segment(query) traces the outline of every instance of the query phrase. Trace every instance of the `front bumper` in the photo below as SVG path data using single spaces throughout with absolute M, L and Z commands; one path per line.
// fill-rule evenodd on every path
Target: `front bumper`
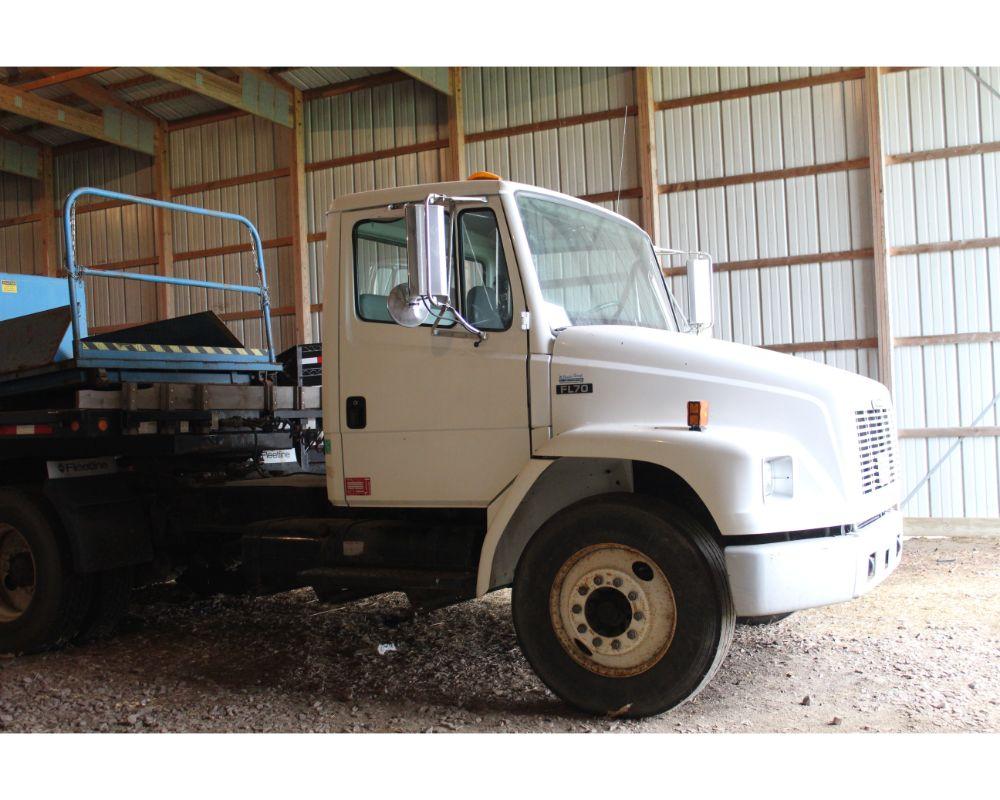
M 902 514 L 894 509 L 853 534 L 764 544 L 732 546 L 725 549 L 726 568 L 737 614 L 741 616 L 759 616 L 787 612 L 845 601 L 858 597 L 881 583 L 899 565 L 902 549 Z

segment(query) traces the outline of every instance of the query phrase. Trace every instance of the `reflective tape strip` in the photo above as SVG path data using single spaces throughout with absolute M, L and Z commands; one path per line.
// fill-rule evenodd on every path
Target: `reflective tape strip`
M 201 355 L 213 355 L 262 356 L 266 354 L 263 350 L 255 348 L 217 347 L 211 346 L 142 344 L 131 343 L 82 342 L 82 349 L 88 350 L 131 352 L 183 353 Z

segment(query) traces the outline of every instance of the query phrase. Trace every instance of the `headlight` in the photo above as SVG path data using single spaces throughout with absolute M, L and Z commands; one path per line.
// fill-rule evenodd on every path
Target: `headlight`
M 781 456 L 762 460 L 762 480 L 764 497 L 774 496 L 781 497 L 793 497 L 793 459 L 789 456 Z

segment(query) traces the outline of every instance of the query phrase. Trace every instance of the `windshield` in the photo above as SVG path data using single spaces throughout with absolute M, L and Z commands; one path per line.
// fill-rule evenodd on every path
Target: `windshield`
M 616 217 L 572 203 L 525 193 L 517 193 L 517 202 L 552 329 L 557 330 L 572 326 L 597 325 L 626 325 L 677 331 L 678 326 L 656 258 L 648 238 L 635 227 Z

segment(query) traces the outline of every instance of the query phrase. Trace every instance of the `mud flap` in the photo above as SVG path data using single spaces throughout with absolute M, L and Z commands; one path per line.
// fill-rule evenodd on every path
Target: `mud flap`
M 81 573 L 89 573 L 149 562 L 153 557 L 150 522 L 144 502 L 118 474 L 92 477 L 45 481 L 44 492 L 63 525 L 66 532 L 75 569 Z

